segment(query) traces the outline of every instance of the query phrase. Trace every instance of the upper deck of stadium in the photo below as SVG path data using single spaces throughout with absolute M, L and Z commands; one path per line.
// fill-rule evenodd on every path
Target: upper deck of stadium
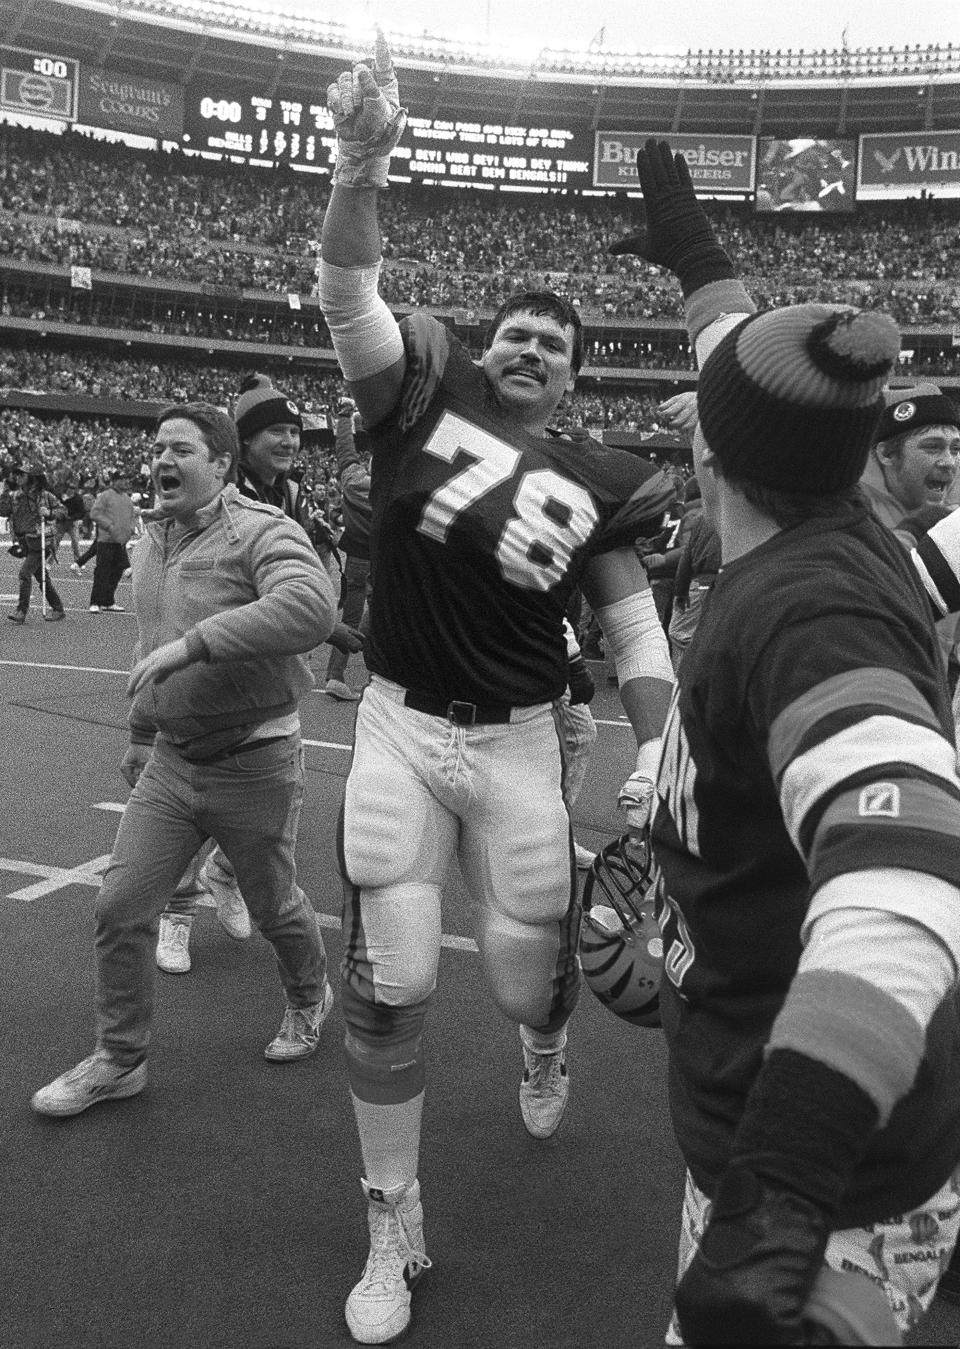
M 386 30 L 403 81 L 404 99 L 413 116 L 612 129 L 737 133 L 779 136 L 847 136 L 868 133 L 952 130 L 960 127 L 960 44 L 869 48 L 636 51 L 603 49 L 601 43 L 581 52 L 545 47 L 530 59 L 490 45 L 468 44 Z M 277 98 L 315 98 L 349 61 L 366 54 L 365 36 L 337 22 L 217 0 L 0 0 L 0 44 L 31 50 L 59 52 L 92 65 L 186 84 L 226 79 Z

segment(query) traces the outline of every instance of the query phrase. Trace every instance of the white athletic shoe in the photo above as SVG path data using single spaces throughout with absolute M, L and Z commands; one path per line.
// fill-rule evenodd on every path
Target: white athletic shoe
M 157 967 L 166 973 L 177 974 L 185 974 L 191 970 L 191 960 L 189 950 L 189 942 L 193 918 L 191 914 L 163 913 L 160 919 L 158 938 L 155 956 Z
M 418 1181 L 386 1191 L 378 1190 L 362 1179 L 363 1190 L 368 1200 L 368 1223 L 370 1235 L 370 1250 L 362 1278 L 349 1294 L 345 1309 L 346 1322 L 354 1340 L 363 1344 L 387 1344 L 398 1338 L 411 1322 L 411 1289 L 431 1263 L 424 1250 L 423 1215 Z
M 595 857 L 595 853 L 578 842 L 574 842 L 574 846 L 576 866 L 578 870 L 587 870 L 591 867 Z
M 519 1091 L 520 1110 L 526 1130 L 534 1137 L 542 1139 L 552 1136 L 560 1125 L 569 1097 L 569 1082 L 565 1060 L 566 1036 L 556 1050 L 544 1052 L 530 1048 L 526 1042 L 522 1026 L 519 1032 L 523 1043 L 524 1071 Z
M 236 940 L 249 939 L 252 930 L 250 916 L 235 877 L 223 871 L 210 855 L 201 868 L 199 879 L 214 900 L 218 919 L 227 934 Z
M 265 1048 L 264 1055 L 267 1060 L 273 1062 L 289 1062 L 307 1057 L 313 1053 L 317 1046 L 323 1025 L 333 1006 L 334 996 L 328 981 L 324 988 L 324 994 L 322 1002 L 302 1008 L 287 1006 L 277 1035 Z
M 356 693 L 342 680 L 328 679 L 324 685 L 323 692 L 328 695 L 339 701 L 358 701 L 360 696 Z
M 35 1093 L 31 1100 L 32 1109 L 40 1114 L 58 1117 L 73 1116 L 102 1101 L 127 1098 L 141 1093 L 147 1083 L 147 1066 L 145 1060 L 133 1067 L 125 1067 L 117 1063 L 102 1049 L 90 1056 Z
M 89 612 L 94 613 L 101 613 L 101 606 L 93 604 L 89 604 Z

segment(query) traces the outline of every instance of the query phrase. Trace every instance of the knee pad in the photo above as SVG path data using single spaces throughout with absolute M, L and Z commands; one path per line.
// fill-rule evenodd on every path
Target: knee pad
M 578 955 L 579 911 L 572 907 L 561 921 L 548 924 L 530 925 L 502 919 L 487 926 L 483 934 L 481 949 L 486 983 L 499 1010 L 510 1020 L 522 1023 L 544 1033 L 552 1033 L 567 1021 L 576 1007 L 580 988 L 580 967 Z
M 435 988 L 441 941 L 440 888 L 420 881 L 368 889 L 345 884 L 343 920 L 344 952 L 341 968 L 344 984 L 356 990 L 360 997 L 379 1008 L 405 1008 L 427 1000 Z
M 412 1099 L 424 1089 L 424 1059 L 422 1035 L 426 1012 L 426 1002 L 404 1007 L 380 1006 L 368 1002 L 346 984 L 342 991 L 343 1012 L 346 1023 L 345 1051 L 352 1090 L 359 1099 L 378 1104 L 393 1104 Z

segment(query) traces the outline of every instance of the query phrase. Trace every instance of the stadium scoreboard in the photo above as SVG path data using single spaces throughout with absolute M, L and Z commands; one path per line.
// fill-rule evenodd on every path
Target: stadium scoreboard
M 404 134 L 392 157 L 392 172 L 418 182 L 423 180 L 524 187 L 583 188 L 592 186 L 593 134 L 568 128 L 513 126 L 490 122 L 439 120 L 410 117 Z M 192 86 L 187 91 L 184 119 L 184 140 L 189 148 L 272 162 L 305 165 L 330 172 L 335 159 L 336 139 L 331 115 L 323 103 Z
M 332 118 L 325 105 L 221 90 L 206 91 L 191 87 L 187 91 L 184 115 L 184 143 L 191 148 L 271 161 L 292 162 L 329 169 L 336 143 Z
M 0 112 L 50 118 L 72 122 L 76 121 L 79 78 L 79 61 L 51 53 L 10 47 L 0 47 Z

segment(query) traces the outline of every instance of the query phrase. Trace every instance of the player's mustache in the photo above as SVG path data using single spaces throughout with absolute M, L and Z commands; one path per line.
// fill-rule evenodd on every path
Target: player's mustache
M 538 363 L 527 360 L 521 360 L 508 367 L 506 373 L 524 373 L 532 376 L 542 383 L 545 382 L 542 370 Z

